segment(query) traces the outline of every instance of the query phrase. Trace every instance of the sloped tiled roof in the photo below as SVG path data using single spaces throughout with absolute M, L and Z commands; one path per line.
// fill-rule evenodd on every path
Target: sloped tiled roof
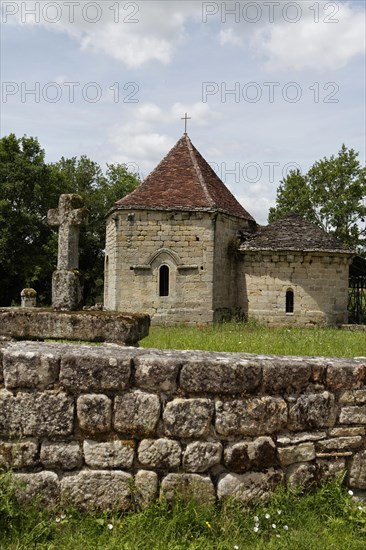
M 180 210 L 199 210 L 220 211 L 243 218 L 255 221 L 252 217 L 240 204 L 191 142 L 188 135 L 184 134 L 181 138 L 160 163 L 139 186 L 131 193 L 115 203 L 113 210 L 131 208 Z
M 241 244 L 240 250 L 289 250 L 312 251 L 326 251 L 352 253 L 350 249 L 340 241 L 323 230 L 314 224 L 310 223 L 300 216 L 294 213 L 291 213 L 269 225 L 259 228 L 258 231 Z

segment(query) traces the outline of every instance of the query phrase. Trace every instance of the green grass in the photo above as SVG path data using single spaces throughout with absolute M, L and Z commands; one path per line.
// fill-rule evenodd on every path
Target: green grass
M 161 500 L 142 511 L 122 515 L 114 514 L 84 515 L 69 511 L 61 512 L 21 508 L 15 501 L 10 490 L 9 474 L 0 476 L 0 550 L 118 550 L 312 550 L 364 550 L 366 546 L 365 528 L 366 522 L 366 508 L 354 501 L 338 481 L 334 480 L 309 493 L 302 494 L 298 491 L 277 490 L 268 503 L 248 506 L 232 501 L 209 506 L 200 506 L 193 502 L 184 503 L 178 501 L 173 508 Z
M 245 352 L 259 354 L 322 356 L 332 356 L 345 357 L 366 356 L 366 332 L 360 331 L 347 331 L 334 328 L 270 328 L 254 323 L 236 323 L 232 322 L 207 326 L 193 326 L 151 327 L 149 336 L 139 343 L 143 347 L 166 349 L 188 349 L 230 352 Z

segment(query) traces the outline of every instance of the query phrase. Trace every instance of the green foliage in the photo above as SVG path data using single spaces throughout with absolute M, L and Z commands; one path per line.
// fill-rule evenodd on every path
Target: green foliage
M 363 202 L 366 196 L 366 167 L 361 167 L 357 154 L 353 149 L 349 149 L 343 144 L 337 157 L 332 156 L 316 162 L 310 169 L 307 174 L 302 174 L 298 171 L 292 171 L 285 179 L 281 181 L 277 191 L 276 207 L 271 208 L 268 219 L 270 223 L 282 217 L 292 211 L 302 216 L 309 221 L 315 223 L 351 247 L 363 247 L 366 242 L 366 229 L 362 224 L 366 219 L 366 206 Z
M 258 502 L 245 505 L 235 500 L 226 500 L 213 505 L 200 505 L 193 501 L 185 502 L 178 498 L 172 507 L 163 500 L 158 501 L 141 511 L 124 514 L 115 513 L 83 514 L 70 510 L 47 511 L 19 506 L 13 497 L 10 481 L 11 474 L 2 474 L 0 478 L 0 546 L 1 550 L 81 550 L 97 548 L 101 550 L 228 550 L 317 550 L 325 548 L 336 550 L 363 550 L 365 546 L 364 528 L 366 516 L 366 507 L 342 487 L 340 479 L 331 479 L 318 488 L 305 493 L 300 488 L 290 489 L 278 488 L 267 502 Z
M 255 321 L 250 321 L 246 323 L 237 323 L 233 322 L 203 326 L 189 326 L 185 325 L 168 327 L 151 327 L 148 337 L 140 341 L 140 346 L 148 348 L 175 349 L 190 349 L 225 352 L 243 352 L 260 354 L 322 356 L 346 356 L 351 357 L 363 355 L 365 347 L 365 332 L 344 331 L 334 328 L 312 328 L 306 329 L 282 327 L 266 327 Z
M 19 139 L 12 134 L 0 140 L 0 263 L 0 306 L 7 306 L 14 302 L 18 304 L 20 292 L 24 287 L 34 287 L 38 294 L 40 304 L 51 304 L 51 277 L 57 263 L 57 247 L 58 237 L 57 230 L 47 225 L 47 210 L 57 207 L 60 193 L 78 193 L 83 197 L 86 206 L 90 211 L 90 222 L 87 228 L 82 231 L 80 247 L 80 266 L 85 278 L 85 298 L 87 303 L 92 304 L 101 299 L 103 284 L 103 253 L 105 238 L 105 217 L 114 202 L 133 190 L 138 183 L 137 176 L 128 172 L 123 164 L 108 164 L 105 175 L 98 164 L 84 156 L 77 158 L 66 159 L 62 157 L 58 163 L 48 165 L 45 161 L 45 153 L 35 138 L 25 136 Z
M 47 212 L 49 205 L 55 202 L 61 191 L 58 181 L 54 179 L 51 168 L 45 164 L 44 153 L 36 139 L 24 137 L 19 140 L 12 134 L 0 140 L 0 223 L 1 227 L 0 238 L 0 305 L 10 305 L 13 299 L 19 301 L 19 293 L 23 287 L 32 287 L 39 283 L 38 288 L 50 293 L 50 284 L 49 275 L 55 262 L 55 254 L 50 244 L 52 233 L 46 222 Z

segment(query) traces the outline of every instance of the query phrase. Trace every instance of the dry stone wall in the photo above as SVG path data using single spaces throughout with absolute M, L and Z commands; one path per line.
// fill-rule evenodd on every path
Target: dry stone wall
M 107 344 L 99 346 L 50 343 L 18 342 L 5 345 L 0 349 L 0 467 L 13 467 L 16 478 L 25 483 L 18 488 L 19 499 L 30 500 L 37 495 L 46 506 L 62 501 L 84 510 L 117 508 L 125 511 L 134 505 L 143 506 L 162 495 L 172 500 L 178 492 L 209 501 L 231 497 L 246 501 L 263 496 L 280 482 L 292 485 L 315 482 L 326 476 L 347 470 L 347 482 L 354 491 L 362 493 L 366 488 L 366 393 L 365 380 L 366 358 L 344 359 L 262 356 L 243 354 L 148 350 Z

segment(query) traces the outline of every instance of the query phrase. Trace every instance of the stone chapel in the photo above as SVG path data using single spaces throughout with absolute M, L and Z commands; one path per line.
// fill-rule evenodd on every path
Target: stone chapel
M 309 324 L 328 325 L 347 322 L 347 311 L 349 266 L 354 256 L 352 251 L 318 227 L 293 214 L 262 228 L 239 203 L 194 146 L 186 132 L 162 161 L 134 191 L 115 203 L 107 218 L 104 309 L 131 312 L 149 313 L 153 324 L 210 323 L 238 315 L 256 319 L 266 323 L 304 326 Z

